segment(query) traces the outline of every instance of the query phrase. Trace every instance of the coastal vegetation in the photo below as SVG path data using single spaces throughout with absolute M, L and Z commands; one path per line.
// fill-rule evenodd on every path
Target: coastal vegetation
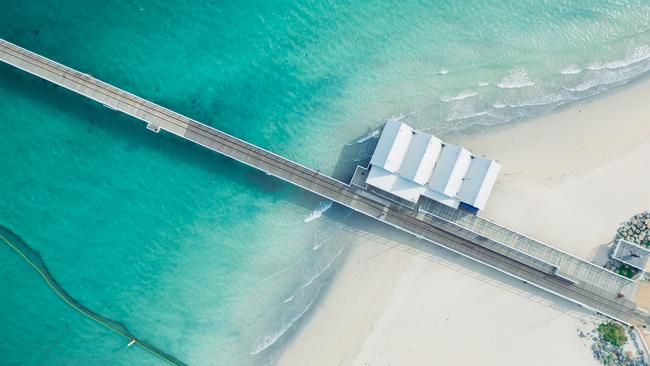
M 592 351 L 595 358 L 602 364 L 608 366 L 646 366 L 641 351 L 636 347 L 635 342 L 631 342 L 632 350 L 628 347 L 623 348 L 628 342 L 628 337 L 627 330 L 622 324 L 612 321 L 608 321 L 600 324 L 594 329 L 591 337 L 593 341 L 592 346 Z
M 601 337 L 607 342 L 617 347 L 622 347 L 627 341 L 626 332 L 622 325 L 611 321 L 602 323 L 596 328 Z
M 628 278 L 633 278 L 638 272 L 638 270 L 626 264 L 623 264 L 619 267 L 618 267 L 616 271 L 618 274 Z

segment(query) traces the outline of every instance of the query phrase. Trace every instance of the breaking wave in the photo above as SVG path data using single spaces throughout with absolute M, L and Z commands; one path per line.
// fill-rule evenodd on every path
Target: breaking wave
M 580 73 L 584 70 L 575 65 L 572 65 L 567 67 L 560 72 L 560 74 L 565 75 L 575 75 Z
M 347 145 L 359 144 L 363 143 L 369 140 L 379 137 L 380 133 L 380 129 L 376 129 L 371 131 L 370 131 L 352 143 L 351 143 Z
M 342 253 L 345 246 L 341 246 L 341 247 L 334 257 L 318 272 L 309 278 L 304 284 L 300 286 L 300 289 L 303 289 L 311 285 L 314 281 L 322 276 L 334 263 Z
M 311 301 L 299 312 L 292 317 L 288 322 L 283 323 L 282 328 L 275 333 L 261 337 L 255 347 L 251 350 L 250 355 L 254 355 L 258 354 L 271 346 L 281 338 L 297 321 L 301 319 L 304 314 L 311 308 L 313 304 L 317 297 L 313 297 Z
M 582 93 L 592 95 L 595 93 L 601 92 L 626 83 L 637 76 L 650 70 L 650 63 L 642 67 L 635 67 L 631 69 L 609 70 L 602 71 L 574 86 L 566 87 L 564 88 L 568 91 L 576 93 Z
M 457 101 L 462 100 L 473 97 L 479 94 L 477 93 L 479 92 L 468 91 L 464 91 L 453 97 L 441 97 L 440 100 L 445 103 L 453 101 Z
M 496 84 L 497 87 L 503 89 L 511 89 L 522 88 L 532 86 L 536 84 L 528 78 L 528 74 L 525 70 L 521 68 L 517 68 L 512 70 L 509 75 L 505 76 L 500 82 Z
M 622 59 L 606 62 L 595 62 L 584 68 L 581 68 L 577 65 L 573 64 L 560 71 L 560 74 L 565 75 L 578 75 L 586 70 L 591 71 L 614 71 L 627 68 L 639 63 L 650 60 L 650 46 L 646 45 L 641 46 L 637 47 L 624 58 Z M 575 91 L 587 90 L 583 87 L 575 87 Z
M 464 114 L 460 114 L 449 117 L 445 120 L 448 122 L 462 120 L 475 118 L 489 115 L 489 111 L 479 111 L 481 112 L 476 112 Z
M 317 207 L 308 215 L 303 219 L 303 223 L 307 223 L 316 219 L 317 219 L 322 216 L 323 213 L 330 209 L 333 203 L 333 202 L 329 200 L 325 200 L 318 203 Z
M 650 47 L 647 45 L 643 45 L 634 49 L 628 56 L 621 60 L 617 60 L 605 63 L 594 63 L 587 67 L 587 69 L 592 71 L 608 69 L 609 70 L 614 70 L 624 68 L 643 61 L 650 59 Z
M 256 355 L 275 344 L 278 340 L 290 330 L 292 326 L 302 318 L 312 307 L 317 298 L 320 291 L 321 284 L 310 297 L 306 305 L 296 312 L 290 315 L 288 319 L 282 321 L 281 327 L 274 333 L 260 337 L 257 341 L 255 345 L 249 353 L 251 355 Z M 282 301 L 283 304 L 287 304 L 292 302 L 298 297 L 299 293 L 312 285 L 315 281 L 317 279 L 323 276 L 331 267 L 342 254 L 346 246 L 343 243 L 330 261 L 313 275 L 308 278 L 306 282 L 299 286 L 293 294 Z
M 527 73 L 522 69 L 516 69 L 512 71 L 497 84 L 498 90 L 486 92 L 485 97 L 473 99 L 469 97 L 462 99 L 462 103 L 450 103 L 446 115 L 443 115 L 444 125 L 438 126 L 438 130 L 455 131 L 461 131 L 474 126 L 489 126 L 501 124 L 549 112 L 560 106 L 596 95 L 625 84 L 632 80 L 650 72 L 650 46 L 637 47 L 624 61 L 611 61 L 600 66 L 581 69 L 577 64 L 568 66 L 560 72 L 564 77 L 562 83 L 553 87 L 539 86 L 529 79 Z M 492 101 L 485 100 L 491 97 Z M 525 89 L 516 89 L 529 87 Z

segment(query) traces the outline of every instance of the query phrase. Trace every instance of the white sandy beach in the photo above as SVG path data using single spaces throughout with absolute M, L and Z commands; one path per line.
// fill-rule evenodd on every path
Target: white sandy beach
M 610 242 L 619 224 L 637 213 L 650 209 L 650 105 L 648 101 L 650 82 L 645 81 L 543 117 L 466 136 L 459 136 L 455 141 L 500 162 L 503 167 L 488 206 L 480 215 L 578 256 L 591 259 L 598 249 Z
M 278 361 L 279 365 L 541 365 L 556 364 L 597 365 L 583 339 L 577 336 L 577 329 L 587 327 L 582 321 L 593 322 L 593 316 L 579 307 L 459 256 L 385 229 L 391 241 L 369 236 L 359 238 L 321 303 L 290 343 Z M 505 126 L 487 128 L 461 135 L 444 136 L 446 140 L 467 146 L 472 151 L 498 160 L 504 166 L 487 208 L 481 215 L 566 251 L 584 257 L 602 259 L 619 223 L 634 214 L 650 208 L 650 171 L 647 159 L 650 155 L 650 82 L 643 81 L 542 117 Z

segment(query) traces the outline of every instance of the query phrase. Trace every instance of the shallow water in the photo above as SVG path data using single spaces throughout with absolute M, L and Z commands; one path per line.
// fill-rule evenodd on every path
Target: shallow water
M 334 171 L 343 147 L 372 141 L 374 131 L 387 117 L 404 115 L 410 124 L 438 133 L 506 122 L 545 112 L 563 104 L 605 91 L 640 76 L 650 68 L 650 5 L 640 0 L 592 3 L 527 1 L 454 2 L 378 1 L 333 3 L 320 1 L 170 2 L 126 1 L 88 4 L 70 0 L 58 2 L 4 2 L 0 14 L 1 37 L 326 173 Z M 14 231 L 39 252 L 61 284 L 86 307 L 124 323 L 135 333 L 191 364 L 248 365 L 269 363 L 316 300 L 345 252 L 346 234 L 335 229 L 321 215 L 327 205 L 321 199 L 173 137 L 151 134 L 139 122 L 0 64 L 0 169 L 0 223 Z M 27 365 L 108 364 L 154 364 L 160 361 L 136 347 L 126 348 L 122 339 L 81 317 L 59 300 L 26 264 L 7 248 L 0 248 L 2 286 L 0 330 L 2 363 Z M 327 213 L 333 221 L 345 219 L 346 211 L 332 207 Z M 363 160 L 372 150 L 362 148 L 352 160 Z

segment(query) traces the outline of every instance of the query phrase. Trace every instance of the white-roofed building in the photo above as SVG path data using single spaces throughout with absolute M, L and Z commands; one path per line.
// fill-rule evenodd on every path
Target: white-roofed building
M 480 209 L 484 208 L 497 178 L 500 168 L 500 164 L 492 160 L 481 157 L 474 156 L 471 160 L 471 164 L 463 181 L 463 184 L 458 192 L 457 196 L 461 201 L 474 207 Z
M 386 122 L 370 163 L 366 184 L 415 204 L 423 196 L 457 209 L 461 203 L 476 210 L 484 208 L 501 166 L 492 160 L 474 156 L 467 150 L 457 145 L 444 143 L 433 135 L 416 131 L 402 122 L 392 119 Z
M 434 200 L 453 208 L 459 208 L 460 202 L 457 198 L 448 196 L 442 193 L 436 191 L 432 189 L 428 189 L 422 194 L 426 197 Z
M 449 144 L 445 144 L 443 147 L 432 174 L 429 180 L 428 185 L 430 188 L 451 197 L 455 196 L 460 189 L 464 178 L 471 164 L 472 156 L 469 151 L 457 145 Z
M 382 190 L 388 192 L 405 200 L 416 203 L 425 190 L 424 187 L 414 182 L 401 177 L 378 166 L 372 166 L 366 180 L 366 184 L 373 186 Z
M 385 125 L 374 153 L 371 160 L 371 165 L 376 166 L 380 166 L 386 170 L 395 173 L 399 170 L 403 160 L 415 132 L 407 125 L 394 120 L 389 120 Z
M 427 184 L 429 180 L 442 149 L 442 141 L 432 135 L 421 133 L 415 133 L 403 161 L 399 171 L 400 176 L 413 181 L 421 185 Z

